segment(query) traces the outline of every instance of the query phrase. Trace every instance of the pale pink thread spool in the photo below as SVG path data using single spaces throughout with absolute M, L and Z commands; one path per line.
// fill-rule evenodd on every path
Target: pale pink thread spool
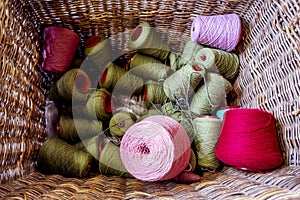
M 198 43 L 227 51 L 231 51 L 234 50 L 238 43 L 241 39 L 242 35 L 242 27 L 240 17 L 236 14 L 224 14 L 226 15 L 204 16 L 198 16 L 194 18 L 191 28 L 191 40 Z
M 176 121 L 168 116 L 160 115 L 153 115 L 133 125 L 127 130 L 122 139 L 120 149 L 122 162 L 129 173 L 138 179 L 145 181 L 155 181 L 168 180 L 173 178 L 180 174 L 187 166 L 189 162 L 191 150 L 189 137 L 183 127 Z

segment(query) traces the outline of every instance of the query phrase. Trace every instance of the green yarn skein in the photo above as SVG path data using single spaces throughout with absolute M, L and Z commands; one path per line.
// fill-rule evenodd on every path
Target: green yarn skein
M 219 72 L 223 77 L 227 79 L 231 79 L 235 77 L 239 70 L 239 60 L 237 55 L 233 53 L 228 53 L 228 52 L 216 49 L 208 48 L 203 48 L 196 54 L 195 59 L 196 62 L 204 66 L 207 70 L 207 71 L 214 72 Z
M 115 137 L 122 137 L 125 133 L 128 128 L 134 124 L 137 119 L 137 117 L 132 113 L 124 111 L 122 111 L 113 115 L 109 123 L 109 127 L 111 135 Z
M 60 117 L 59 122 L 59 129 L 57 134 L 59 138 L 70 144 L 74 144 L 84 139 L 90 138 L 101 133 L 103 128 L 102 126 L 102 122 L 97 120 L 88 120 L 86 119 L 72 118 L 68 116 L 64 115 Z
M 102 146 L 100 154 L 99 165 L 99 170 L 101 174 L 108 175 L 112 175 L 122 177 L 133 177 L 130 174 L 126 169 L 122 162 L 120 152 L 120 148 L 111 142 L 107 141 L 101 141 L 106 144 L 100 145 Z
M 74 100 L 77 101 L 82 101 L 86 100 L 89 88 L 91 83 L 90 82 L 88 75 L 83 71 L 79 69 L 72 69 L 68 71 L 54 84 L 56 85 L 52 86 L 49 92 L 48 98 L 51 100 L 58 102 L 63 101 L 70 101 Z
M 200 116 L 203 115 L 211 115 L 215 108 L 221 104 L 222 102 L 226 100 L 226 94 L 232 90 L 232 86 L 229 81 L 228 81 L 224 78 L 218 74 L 208 72 L 203 85 L 197 90 L 190 104 L 190 111 Z
M 160 38 L 154 29 L 154 28 L 150 27 L 149 23 L 145 22 L 139 24 L 132 32 L 130 36 L 129 43 L 129 47 L 134 50 L 136 50 L 139 52 L 149 55 L 158 59 L 162 61 L 166 60 L 168 56 L 170 51 L 170 47 Z
M 37 158 L 37 166 L 38 170 L 44 173 L 49 174 L 54 174 L 58 173 L 67 176 L 78 177 L 82 177 L 86 176 L 89 170 L 89 165 L 92 160 L 92 156 L 87 153 L 77 149 L 73 146 L 61 140 L 54 136 L 48 138 L 42 146 L 38 153 Z
M 214 153 L 216 145 L 220 135 L 221 125 L 222 127 L 222 122 L 221 120 L 217 118 L 206 117 L 203 117 L 199 118 L 195 118 L 193 121 L 195 129 L 195 139 L 194 137 L 195 150 L 197 157 L 197 164 L 199 167 L 206 168 L 210 169 L 210 170 L 218 168 L 220 164 L 219 160 L 216 157 Z
M 190 116 L 189 111 L 185 110 L 183 110 L 175 109 L 172 103 L 173 102 L 166 102 L 161 108 L 163 114 L 168 116 L 174 119 L 183 126 L 189 137 L 191 142 L 193 141 L 194 137 L 194 130 L 192 122 L 190 118 Z
M 86 104 L 86 109 L 89 115 L 90 116 L 99 120 L 109 120 L 112 115 L 113 104 L 112 101 L 111 93 L 110 93 L 105 89 L 103 87 L 92 92 L 88 99 L 87 103 Z

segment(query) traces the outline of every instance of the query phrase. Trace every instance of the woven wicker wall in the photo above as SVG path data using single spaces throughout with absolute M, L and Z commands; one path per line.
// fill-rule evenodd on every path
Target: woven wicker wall
M 278 122 L 278 132 L 288 165 L 299 165 L 299 126 L 300 122 L 299 117 L 291 113 L 300 109 L 300 77 L 300 56 L 299 3 L 295 0 L 251 0 L 247 1 L 223 0 L 198 1 L 194 0 L 176 1 L 167 0 L 155 1 L 112 0 L 100 1 L 88 0 L 70 1 L 26 0 L 13 3 L 8 0 L 0 1 L 1 11 L 0 37 L 1 45 L 1 75 L 0 80 L 2 88 L 5 88 L 0 97 L 1 106 L 0 111 L 1 118 L 0 131 L 0 156 L 1 160 L 0 169 L 1 175 L 0 180 L 5 180 L 31 171 L 36 151 L 44 140 L 44 113 L 43 108 L 45 100 L 41 88 L 43 82 L 38 73 L 38 66 L 40 41 L 38 34 L 41 30 L 42 25 L 59 25 L 70 28 L 80 34 L 82 42 L 89 36 L 101 33 L 112 38 L 113 46 L 126 52 L 129 33 L 140 21 L 146 21 L 155 26 L 166 29 L 169 34 L 166 39 L 172 47 L 178 47 L 173 51 L 180 51 L 185 43 L 182 39 L 182 34 L 189 35 L 189 28 L 194 16 L 230 13 L 237 13 L 242 19 L 244 30 L 243 41 L 237 48 L 241 64 L 241 72 L 234 85 L 236 90 L 230 96 L 231 104 L 236 104 L 246 107 L 256 107 L 268 110 L 274 114 Z
M 42 83 L 37 64 L 39 59 L 38 44 L 39 39 L 37 25 L 37 20 L 29 7 L 22 2 L 16 3 L 12 3 L 12 1 L 0 1 L 0 8 L 1 21 L 0 28 L 0 56 L 1 54 L 0 82 L 1 91 L 0 100 L 0 182 L 4 182 L 8 180 L 30 172 L 34 169 L 34 158 L 37 151 L 44 139 L 45 126 L 44 111 L 45 98 L 42 89 Z

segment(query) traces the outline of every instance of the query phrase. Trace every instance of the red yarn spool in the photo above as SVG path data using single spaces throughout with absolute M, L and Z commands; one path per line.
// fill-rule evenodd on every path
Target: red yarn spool
M 236 168 L 252 171 L 261 171 L 273 169 L 280 166 L 283 161 L 283 159 L 279 145 L 277 136 L 274 116 L 269 112 L 258 109 L 252 109 L 242 108 L 240 109 L 228 110 L 225 114 L 220 136 L 216 148 L 215 153 L 216 157 L 224 163 L 228 165 L 238 167 Z
M 43 38 L 44 38 L 43 53 L 43 61 L 41 67 L 42 70 L 48 73 L 60 75 L 64 74 L 70 66 L 73 58 L 80 43 L 80 38 L 78 34 L 66 28 L 56 26 L 52 26 L 44 29 Z

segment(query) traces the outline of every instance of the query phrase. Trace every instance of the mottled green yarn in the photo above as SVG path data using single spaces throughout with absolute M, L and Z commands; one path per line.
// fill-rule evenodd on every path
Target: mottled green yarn
M 146 113 L 139 118 L 137 119 L 136 123 L 137 123 L 141 121 L 147 117 L 154 115 L 162 115 L 162 112 L 160 110 L 154 109 L 149 109 Z
M 132 32 L 130 36 L 129 43 L 129 47 L 134 50 L 137 50 L 142 53 L 149 55 L 158 59 L 162 61 L 166 60 L 168 56 L 170 51 L 170 47 L 160 38 L 154 28 L 150 27 L 150 25 L 146 22 L 142 22 L 144 23 L 139 24 Z M 133 39 L 135 34 L 136 34 L 136 31 L 141 31 L 141 33 L 137 38 L 136 40 Z
M 113 115 L 109 123 L 110 134 L 115 137 L 122 137 L 128 128 L 134 124 L 137 119 L 137 118 L 133 113 L 124 111 L 122 111 Z
M 175 108 L 176 105 L 173 105 L 172 101 L 167 103 L 165 103 L 161 108 L 163 114 L 168 116 L 174 119 L 182 125 L 187 133 L 189 137 L 191 142 L 193 141 L 194 137 L 194 130 L 191 117 L 189 111 L 187 110 L 180 110 L 179 108 Z
M 89 83 L 86 83 L 89 88 L 90 85 L 89 78 L 85 72 L 79 69 L 72 69 L 68 71 L 56 82 L 56 84 L 50 89 L 48 97 L 49 99 L 57 102 L 66 101 L 71 101 L 73 100 L 78 101 L 82 101 L 86 100 L 87 96 L 87 91 L 83 92 L 80 92 L 76 87 L 75 81 L 77 76 L 80 75 L 85 77 L 88 82 Z
M 195 61 L 196 54 L 204 47 L 198 43 L 193 41 L 190 38 L 186 43 L 183 51 L 181 55 L 182 60 L 181 58 L 179 61 L 179 65 L 183 65 L 186 62 L 194 63 Z
M 112 49 L 111 40 L 106 38 L 104 35 L 101 35 L 92 37 L 99 37 L 99 39 L 98 43 L 91 47 L 86 48 L 85 51 L 85 55 L 86 55 L 88 59 L 92 60 L 95 64 L 100 70 L 103 68 L 100 68 L 106 65 L 106 64 L 112 60 Z
M 101 174 L 108 175 L 112 175 L 122 177 L 133 177 L 130 174 L 126 169 L 122 162 L 120 152 L 120 148 L 112 143 L 113 142 L 107 142 L 106 144 L 102 145 L 102 150 L 100 153 L 99 166 L 99 170 Z
M 111 93 L 109 93 L 106 89 L 102 88 L 96 90 L 91 93 L 86 104 L 86 108 L 89 115 L 90 116 L 99 120 L 109 120 L 112 115 L 112 108 Z
M 168 98 L 165 93 L 163 87 L 163 85 L 157 82 L 151 81 L 149 81 L 145 84 L 144 89 L 144 104 L 146 108 L 151 108 L 149 107 L 154 106 L 157 104 L 161 105 L 165 103 L 166 102 Z
M 236 54 L 216 49 L 208 48 L 203 48 L 196 54 L 195 59 L 196 63 L 198 63 L 203 66 L 208 70 L 206 71 L 215 72 L 219 72 L 223 77 L 227 79 L 231 79 L 235 77 L 239 70 L 239 59 L 237 55 Z
M 102 126 L 102 122 L 97 120 L 91 120 L 75 118 L 72 118 L 68 116 L 61 116 L 59 120 L 59 130 L 58 134 L 59 138 L 65 141 L 70 144 L 74 144 L 84 139 L 90 138 L 101 133 L 103 128 Z
M 197 157 L 197 165 L 202 168 L 207 168 L 211 170 L 218 168 L 220 164 L 219 160 L 216 157 L 214 153 L 218 139 L 219 139 L 222 122 L 220 119 L 216 118 L 205 117 L 203 118 L 195 118 L 193 121 L 195 129 L 195 139 L 194 137 L 195 150 Z
M 230 91 L 232 90 L 232 85 L 224 78 L 218 74 L 208 72 L 203 85 L 197 90 L 190 104 L 190 110 L 191 112 L 201 116 L 202 115 L 211 115 L 215 108 L 221 104 L 222 102 L 226 100 L 226 94 Z
M 91 138 L 86 139 L 73 145 L 74 147 L 87 153 L 91 154 L 93 157 L 94 158 L 98 160 L 99 158 L 99 144 L 102 132 L 101 134 L 95 136 Z
M 92 160 L 92 156 L 84 151 L 79 150 L 75 147 L 61 140 L 54 136 L 49 138 L 48 138 L 42 146 L 38 153 L 37 160 L 37 166 L 38 170 L 44 173 L 49 174 L 54 174 L 58 173 L 66 176 L 77 177 L 82 177 L 86 176 L 89 170 L 89 165 Z
M 136 53 L 131 60 L 130 66 L 131 72 L 146 80 L 162 81 L 172 74 L 175 71 L 169 67 L 153 57 L 138 53 Z
M 76 149 L 83 151 L 91 155 L 92 155 L 91 169 L 89 169 L 93 172 L 99 172 L 99 144 L 101 137 L 104 134 L 102 133 L 100 134 L 95 136 L 91 138 L 83 140 L 82 141 L 77 143 L 73 145 Z
M 194 66 L 188 63 L 187 64 L 175 72 L 169 77 L 164 81 L 163 85 L 164 91 L 167 97 L 173 101 L 180 102 L 184 101 L 186 105 L 188 102 L 188 98 L 192 96 L 194 93 L 195 88 L 198 86 L 202 79 L 205 74 L 205 69 L 202 67 L 198 66 Z
M 137 53 L 131 58 L 130 63 L 130 69 L 132 69 L 141 65 L 143 65 L 148 63 L 155 64 L 163 64 L 162 62 L 155 58 L 154 57 L 139 53 Z
M 137 94 L 141 93 L 144 82 L 143 79 L 133 74 L 132 72 L 128 71 L 128 72 L 124 69 L 118 66 L 113 63 L 109 63 L 104 71 L 104 72 L 101 77 L 100 83 L 100 87 L 112 92 L 113 91 L 119 93 L 123 94 L 122 93 L 130 94 L 137 93 Z

